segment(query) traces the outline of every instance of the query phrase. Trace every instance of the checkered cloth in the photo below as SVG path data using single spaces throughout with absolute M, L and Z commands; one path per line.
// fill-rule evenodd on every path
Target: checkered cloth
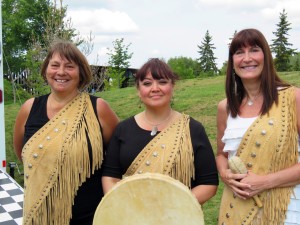
M 22 225 L 23 202 L 23 188 L 11 177 L 4 171 L 3 172 L 0 168 L 0 225 Z

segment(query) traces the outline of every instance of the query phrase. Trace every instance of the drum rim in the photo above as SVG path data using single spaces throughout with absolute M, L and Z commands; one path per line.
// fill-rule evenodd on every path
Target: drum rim
M 199 216 L 200 214 L 202 215 L 198 217 L 201 217 L 202 221 L 199 221 L 199 224 L 203 224 L 204 225 L 204 215 L 201 206 L 196 198 L 192 193 L 188 187 L 179 181 L 167 175 L 156 173 L 151 173 L 147 172 L 147 173 L 140 174 L 136 174 L 131 176 L 126 177 L 115 184 L 113 188 L 105 194 L 98 206 L 95 212 L 93 224 L 94 225 L 96 217 L 97 218 L 99 218 L 99 214 L 102 214 L 99 211 L 106 202 L 111 197 L 112 193 L 119 189 L 119 187 L 126 183 L 130 182 L 134 182 L 138 180 L 153 180 L 160 181 L 166 183 L 173 183 L 176 188 L 181 190 L 185 192 L 186 195 L 190 197 L 191 204 L 193 204 L 193 209 L 194 207 L 195 211 L 199 211 Z

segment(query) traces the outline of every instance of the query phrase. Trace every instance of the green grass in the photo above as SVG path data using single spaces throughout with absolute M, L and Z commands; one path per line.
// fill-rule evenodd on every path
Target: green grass
M 205 128 L 214 150 L 216 152 L 216 114 L 218 102 L 225 97 L 224 86 L 224 76 L 217 76 L 219 77 L 200 79 L 194 79 L 178 81 L 176 85 L 173 108 L 179 111 L 190 115 L 201 122 Z M 140 105 L 136 90 L 133 86 L 129 88 L 120 89 L 98 93 L 97 95 L 106 100 L 117 114 L 121 120 L 133 115 L 144 109 Z M 7 162 L 16 161 L 22 170 L 22 166 L 15 156 L 12 145 L 12 136 L 14 120 L 20 106 L 19 104 L 5 104 L 6 147 L 7 155 Z M 213 225 L 217 224 L 219 205 L 223 188 L 223 184 L 221 181 L 217 194 L 203 206 L 206 225 Z M 280 73 L 281 78 L 300 88 L 300 72 L 286 72 L 284 73 Z M 16 173 L 16 179 L 22 186 L 23 182 L 23 178 Z

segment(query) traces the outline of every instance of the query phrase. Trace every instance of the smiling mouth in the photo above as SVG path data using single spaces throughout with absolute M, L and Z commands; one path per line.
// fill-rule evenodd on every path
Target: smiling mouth
M 62 83 L 67 82 L 67 80 L 60 80 L 56 79 L 57 82 Z
M 249 70 L 254 69 L 258 66 L 254 65 L 252 66 L 244 66 L 240 68 L 245 69 L 247 70 L 248 68 Z

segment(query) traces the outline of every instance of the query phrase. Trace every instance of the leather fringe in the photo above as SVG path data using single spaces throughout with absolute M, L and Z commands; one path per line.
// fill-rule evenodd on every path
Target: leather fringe
M 68 225 L 72 215 L 72 208 L 75 196 L 79 188 L 94 171 L 100 167 L 103 159 L 103 147 L 100 126 L 88 94 L 82 92 L 72 103 L 72 107 L 68 107 L 61 110 L 64 111 L 48 123 L 52 123 L 62 118 L 67 118 L 69 122 L 68 127 L 65 131 L 60 134 L 63 146 L 48 146 L 46 150 L 51 154 L 52 147 L 60 148 L 54 152 L 56 155 L 56 163 L 53 167 L 53 176 L 49 178 L 50 188 L 44 188 L 44 192 L 48 192 L 45 197 L 43 193 L 36 193 L 40 198 L 39 203 L 33 204 L 35 208 L 24 210 L 23 225 L 39 225 L 43 224 L 52 225 Z M 90 166 L 90 159 L 88 149 L 88 140 L 90 141 L 92 152 L 92 169 Z M 26 200 L 23 208 L 26 209 Z M 35 180 L 30 182 L 39 182 Z M 79 99 L 79 103 L 75 101 Z M 43 174 L 43 171 L 38 172 Z

